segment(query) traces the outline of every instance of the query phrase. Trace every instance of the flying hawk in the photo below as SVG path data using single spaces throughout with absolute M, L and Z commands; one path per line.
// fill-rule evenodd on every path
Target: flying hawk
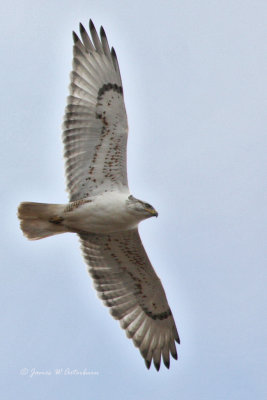
M 180 344 L 178 332 L 161 283 L 152 266 L 142 244 L 138 231 L 138 223 L 159 213 L 149 204 L 137 199 L 130 194 L 127 181 L 126 152 L 128 127 L 121 78 L 115 49 L 110 49 L 104 29 L 101 27 L 99 37 L 91 20 L 89 26 L 91 38 L 80 23 L 80 38 L 73 32 L 73 69 L 71 73 L 70 94 L 67 100 L 63 126 L 63 137 L 66 174 L 69 204 L 49 204 L 26 202 L 21 203 L 18 209 L 18 216 L 21 221 L 21 229 L 28 239 L 35 240 L 66 232 L 74 232 L 79 235 L 83 254 L 99 296 L 110 309 L 111 315 L 120 321 L 121 326 L 139 349 L 149 369 L 152 359 L 158 371 L 162 358 L 165 365 L 169 369 L 170 354 L 177 360 L 175 341 Z

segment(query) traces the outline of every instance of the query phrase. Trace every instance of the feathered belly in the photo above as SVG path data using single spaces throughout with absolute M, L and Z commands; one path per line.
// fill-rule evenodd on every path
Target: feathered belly
M 125 206 L 125 202 L 103 201 L 101 198 L 100 201 L 95 201 L 89 202 L 73 210 L 65 213 L 64 220 L 64 225 L 76 232 L 83 232 L 106 233 L 116 232 L 135 228 L 139 222 L 133 215 L 129 213 Z

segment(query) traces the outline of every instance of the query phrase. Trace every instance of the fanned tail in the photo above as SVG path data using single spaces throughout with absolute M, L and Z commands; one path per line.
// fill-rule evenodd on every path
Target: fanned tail
M 21 220 L 20 225 L 24 235 L 31 240 L 36 240 L 62 233 L 67 232 L 67 228 L 63 224 L 63 212 L 66 205 L 54 204 L 50 204 L 30 202 L 22 202 L 18 208 L 18 218 Z

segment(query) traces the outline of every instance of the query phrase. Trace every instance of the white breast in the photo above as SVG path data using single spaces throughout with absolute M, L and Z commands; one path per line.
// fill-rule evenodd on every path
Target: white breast
M 93 198 L 86 203 L 70 212 L 66 213 L 65 218 L 65 225 L 77 231 L 101 233 L 108 233 L 131 229 L 137 226 L 139 221 L 133 214 L 128 212 L 127 203 L 129 192 L 107 192 Z

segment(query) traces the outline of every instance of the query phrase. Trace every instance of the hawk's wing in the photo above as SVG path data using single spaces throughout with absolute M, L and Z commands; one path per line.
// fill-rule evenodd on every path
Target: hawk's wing
M 148 368 L 153 358 L 156 369 L 160 368 L 161 356 L 165 364 L 169 369 L 169 352 L 177 360 L 175 341 L 179 343 L 179 337 L 171 311 L 169 307 L 163 287 L 150 262 L 144 249 L 137 229 L 133 230 L 109 234 L 80 234 L 83 253 L 85 258 L 89 265 L 89 271 L 94 280 L 95 287 L 100 297 L 111 310 L 112 317 L 120 320 L 121 327 L 126 330 L 127 336 L 133 339 L 135 345 L 139 348 Z
M 123 90 L 117 58 L 114 49 L 110 50 L 106 36 L 103 28 L 100 29 L 100 40 L 91 19 L 90 26 L 91 40 L 81 24 L 80 31 L 82 42 L 74 32 L 73 63 L 73 69 L 71 73 L 70 94 L 68 98 L 63 127 L 64 154 L 66 159 L 66 168 L 67 186 L 71 201 L 73 201 L 99 193 L 112 190 L 128 189 L 126 164 L 127 126 L 127 119 L 123 96 Z

